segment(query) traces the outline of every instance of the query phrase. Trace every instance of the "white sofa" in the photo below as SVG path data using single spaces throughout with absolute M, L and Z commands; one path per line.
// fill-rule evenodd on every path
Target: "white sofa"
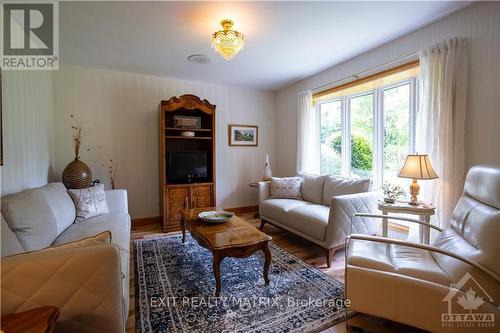
M 357 212 L 373 213 L 377 211 L 377 200 L 380 196 L 380 192 L 367 192 L 369 188 L 369 180 L 363 179 L 355 179 L 336 176 L 321 176 L 301 174 L 301 190 L 303 200 L 271 198 L 270 182 L 259 182 L 259 211 L 261 219 L 261 231 L 266 222 L 296 234 L 320 246 L 324 251 L 328 267 L 331 267 L 331 260 L 335 251 L 345 246 L 346 237 L 352 232 L 373 235 L 378 232 L 380 223 L 372 218 L 366 217 L 353 219 L 353 214 Z
M 2 251 L 1 284 L 2 314 L 19 312 L 45 305 L 53 305 L 58 307 L 60 311 L 56 332 L 123 332 L 129 308 L 130 217 L 128 213 L 127 192 L 123 190 L 105 191 L 110 213 L 75 223 L 75 206 L 66 189 L 62 183 L 51 183 L 41 187 L 27 190 L 2 197 L 1 247 Z M 94 245 L 86 247 L 60 249 L 22 254 L 28 251 L 35 251 L 51 246 L 64 244 L 93 236 L 104 231 L 111 231 L 111 244 Z
M 500 165 L 472 166 L 466 177 L 463 194 L 457 203 L 448 226 L 443 230 L 433 225 L 440 232 L 432 245 L 428 245 L 386 238 L 352 234 L 348 243 L 346 253 L 346 296 L 351 302 L 351 310 L 376 316 L 407 324 L 430 332 L 498 332 L 500 309 L 500 243 L 497 239 L 500 235 Z M 483 315 L 484 319 L 474 322 L 476 314 Z M 490 314 L 489 318 L 495 321 L 489 322 L 485 314 Z M 415 224 L 423 223 L 418 220 L 412 220 Z

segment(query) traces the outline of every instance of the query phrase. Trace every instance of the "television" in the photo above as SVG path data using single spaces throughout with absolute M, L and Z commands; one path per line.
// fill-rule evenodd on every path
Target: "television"
M 168 153 L 167 166 L 167 179 L 169 183 L 187 183 L 207 181 L 208 179 L 208 151 L 181 151 L 179 152 L 172 152 Z

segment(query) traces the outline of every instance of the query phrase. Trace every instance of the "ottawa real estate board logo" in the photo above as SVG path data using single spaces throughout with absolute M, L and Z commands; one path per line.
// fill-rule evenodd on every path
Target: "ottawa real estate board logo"
M 59 65 L 59 10 L 57 1 L 2 1 L 0 20 L 1 18 L 2 33 L 0 34 L 1 42 L 0 67 L 4 70 L 57 70 Z
M 483 328 L 490 328 L 495 326 L 495 313 L 490 312 L 493 307 L 494 301 L 484 288 L 483 288 L 471 274 L 467 272 L 456 284 L 450 286 L 448 294 L 444 297 L 443 302 L 448 302 L 448 312 L 441 314 L 441 321 L 442 327 Z M 461 289 L 465 292 L 460 292 Z

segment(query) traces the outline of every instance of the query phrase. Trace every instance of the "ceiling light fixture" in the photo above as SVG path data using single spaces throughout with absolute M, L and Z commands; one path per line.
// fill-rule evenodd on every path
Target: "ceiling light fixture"
M 223 29 L 212 34 L 212 47 L 226 60 L 231 60 L 243 48 L 244 44 L 244 38 L 243 34 L 235 30 L 231 30 L 234 21 L 227 19 L 220 21 Z

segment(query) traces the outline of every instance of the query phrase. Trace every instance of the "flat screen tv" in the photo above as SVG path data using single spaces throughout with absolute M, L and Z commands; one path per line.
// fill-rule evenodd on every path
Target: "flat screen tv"
M 208 151 L 187 151 L 185 152 L 171 152 L 168 154 L 167 167 L 167 178 L 169 183 L 186 183 L 208 181 Z

